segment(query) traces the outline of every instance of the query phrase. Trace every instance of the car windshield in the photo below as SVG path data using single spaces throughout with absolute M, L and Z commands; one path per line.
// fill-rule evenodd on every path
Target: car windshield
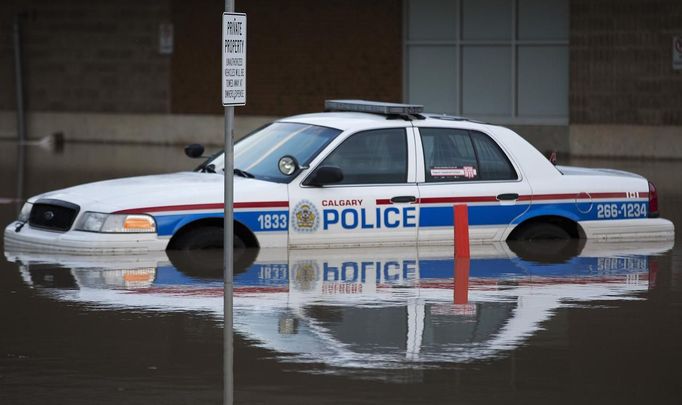
M 281 173 L 278 168 L 278 163 L 280 158 L 287 155 L 294 156 L 301 166 L 307 166 L 322 149 L 341 132 L 340 130 L 313 125 L 294 123 L 287 123 L 278 122 L 269 125 L 256 131 L 234 144 L 234 168 L 247 177 L 253 177 L 264 180 L 279 182 L 287 182 L 292 178 Z M 211 170 L 220 173 L 224 173 L 224 154 L 221 153 L 202 167 L 212 165 Z

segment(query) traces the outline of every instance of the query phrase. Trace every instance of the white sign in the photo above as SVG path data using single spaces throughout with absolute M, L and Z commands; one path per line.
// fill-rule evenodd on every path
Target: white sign
M 163 55 L 170 55 L 173 53 L 174 41 L 173 28 L 173 24 L 169 23 L 163 23 L 159 25 L 159 53 Z
M 237 106 L 246 104 L 246 41 L 247 23 L 246 14 L 240 13 L 230 13 L 224 12 L 222 20 L 222 37 L 223 41 L 222 52 L 222 94 L 223 106 Z
M 682 70 L 682 37 L 673 37 L 673 57 L 672 55 L 673 63 L 673 70 Z

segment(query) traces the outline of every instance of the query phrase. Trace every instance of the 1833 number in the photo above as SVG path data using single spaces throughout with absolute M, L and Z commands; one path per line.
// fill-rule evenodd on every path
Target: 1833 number
M 268 230 L 282 230 L 287 229 L 287 214 L 262 214 L 257 217 L 258 223 L 261 229 Z

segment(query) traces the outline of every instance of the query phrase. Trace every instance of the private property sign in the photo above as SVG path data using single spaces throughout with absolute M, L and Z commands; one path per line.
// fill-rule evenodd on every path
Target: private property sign
M 224 12 L 222 19 L 222 37 L 223 41 L 222 56 L 222 94 L 223 106 L 238 106 L 246 104 L 246 41 L 247 21 L 246 14 L 240 13 L 232 13 Z

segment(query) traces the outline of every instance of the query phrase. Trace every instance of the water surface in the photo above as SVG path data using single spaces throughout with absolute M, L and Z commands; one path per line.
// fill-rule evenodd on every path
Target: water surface
M 236 403 L 642 403 L 672 403 L 682 392 L 678 381 L 682 375 L 682 249 L 678 232 L 677 243 L 590 243 L 569 247 L 569 253 L 539 262 L 505 243 L 473 247 L 471 262 L 456 263 L 447 249 L 352 249 L 301 251 L 262 250 L 241 261 L 235 275 L 234 364 Z M 0 260 L 0 404 L 222 403 L 223 350 L 221 252 L 190 256 L 161 254 L 86 257 L 5 251 Z M 190 169 L 197 163 L 184 158 L 180 148 L 68 144 L 60 155 L 38 148 L 26 149 L 21 173 L 16 144 L 0 142 L 0 224 L 12 221 L 23 199 L 36 193 L 100 179 Z M 646 176 L 658 186 L 662 216 L 682 224 L 682 194 L 676 174 L 682 170 L 682 162 L 575 160 L 571 164 L 632 170 Z M 470 278 L 464 299 L 456 281 L 468 265 Z

